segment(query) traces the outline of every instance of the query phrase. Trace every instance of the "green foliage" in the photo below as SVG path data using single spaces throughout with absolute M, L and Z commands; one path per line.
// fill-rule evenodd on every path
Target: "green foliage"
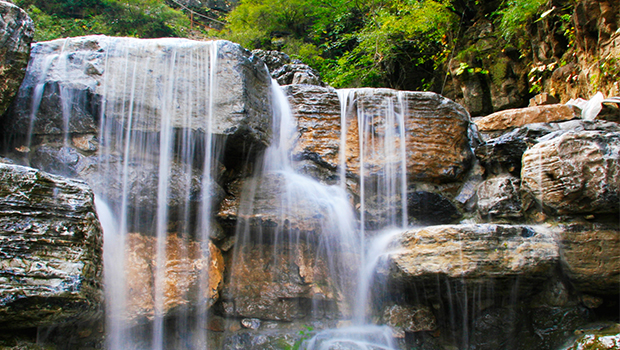
M 363 2 L 344 0 L 244 0 L 228 17 L 229 24 L 223 37 L 236 41 L 249 48 L 277 49 L 299 58 L 319 70 L 326 81 L 335 87 L 402 85 L 399 76 L 403 70 L 418 71 L 413 79 L 407 80 L 410 89 L 427 89 L 431 87 L 435 68 L 446 60 L 450 39 L 457 18 L 450 9 L 451 3 L 445 0 L 372 0 Z
M 15 0 L 16 5 L 26 9 L 36 25 L 35 41 L 42 41 L 65 37 L 95 34 L 142 37 L 149 38 L 155 37 L 188 36 L 190 24 L 186 16 L 181 12 L 170 7 L 162 0 Z
M 509 41 L 525 31 L 525 26 L 532 21 L 543 5 L 547 4 L 548 0 L 506 0 L 503 5 L 502 8 L 498 13 L 500 17 L 499 25 L 500 30 L 505 39 Z

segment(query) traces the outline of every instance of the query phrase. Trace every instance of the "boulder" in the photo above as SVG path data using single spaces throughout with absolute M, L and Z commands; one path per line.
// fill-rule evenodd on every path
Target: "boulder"
M 346 122 L 346 140 L 345 159 L 348 173 L 360 176 L 360 142 L 364 142 L 365 148 L 364 163 L 366 176 L 381 173 L 387 165 L 401 161 L 392 157 L 385 157 L 385 152 L 394 152 L 394 149 L 384 150 L 384 138 L 397 132 L 389 129 L 388 124 L 392 122 L 394 129 L 399 129 L 398 121 L 388 119 L 395 119 L 395 114 L 404 114 L 406 141 L 406 159 L 407 173 L 411 181 L 446 182 L 460 180 L 469 168 L 472 156 L 468 139 L 469 123 L 469 115 L 461 106 L 437 94 L 422 92 L 400 92 L 388 89 L 374 89 L 366 88 L 352 90 L 348 102 Z M 313 157 L 326 167 L 337 169 L 340 161 L 340 148 L 341 120 L 340 103 L 337 92 L 331 88 L 302 85 L 286 86 L 294 115 L 297 119 L 300 136 L 293 152 L 300 157 Z M 368 130 L 360 140 L 358 120 L 363 116 L 359 114 L 363 113 Z M 396 145 L 401 141 L 395 140 Z
M 102 311 L 103 295 L 102 230 L 95 213 L 93 193 L 85 183 L 52 175 L 30 168 L 16 165 L 0 164 L 0 285 L 0 328 L 25 328 L 56 325 L 63 322 L 96 317 Z
M 481 217 L 498 218 L 518 218 L 523 216 L 523 206 L 520 193 L 520 179 L 509 175 L 502 175 L 487 179 L 479 185 L 476 193 L 477 197 L 477 208 L 478 212 Z
M 297 63 L 295 64 L 286 64 L 271 73 L 273 78 L 277 80 L 278 84 L 283 85 L 298 84 L 302 84 L 323 86 L 323 83 L 318 72 L 306 64 Z
M 554 105 L 545 105 L 523 108 L 506 110 L 497 112 L 477 120 L 475 122 L 480 132 L 485 133 L 489 133 L 495 131 L 502 131 L 534 123 L 543 123 L 563 121 L 579 118 L 581 112 L 578 108 L 568 105 L 556 104 Z
M 230 316 L 267 320 L 290 321 L 310 316 L 317 318 L 332 317 L 337 314 L 336 304 L 342 300 L 342 296 L 334 286 L 328 259 L 317 258 L 317 247 L 307 242 L 292 244 L 285 242 L 281 244 L 247 244 L 237 249 L 234 263 L 231 269 L 231 276 L 225 288 L 223 296 L 224 300 L 223 304 L 225 313 Z
M 209 241 L 207 251 L 203 253 L 199 242 L 193 241 L 187 242 L 182 238 L 174 234 L 169 234 L 166 240 L 166 258 L 164 264 L 162 288 L 163 296 L 163 315 L 169 315 L 179 309 L 194 306 L 206 302 L 206 306 L 210 307 L 219 300 L 220 293 L 223 283 L 224 260 L 221 251 Z M 154 315 L 155 292 L 154 287 L 158 260 L 156 254 L 157 238 L 136 233 L 127 234 L 126 255 L 127 304 L 122 313 L 126 318 L 126 322 L 133 323 L 153 319 Z M 200 276 L 206 272 L 206 281 Z M 204 295 L 198 295 L 198 291 L 202 291 Z
M 186 130 L 196 133 L 212 133 L 229 139 L 227 152 L 239 155 L 262 150 L 269 144 L 271 137 L 271 113 L 270 92 L 271 80 L 262 62 L 237 44 L 225 41 L 200 42 L 183 39 L 154 39 L 150 40 L 99 36 L 88 36 L 37 43 L 33 48 L 31 61 L 26 77 L 10 112 L 4 119 L 4 131 L 9 134 L 28 135 L 52 135 L 98 133 L 99 127 L 127 129 L 142 133 L 157 133 L 167 128 Z
M 0 49 L 0 91 L 0 115 L 4 114 L 11 103 L 24 78 L 29 59 L 30 47 L 34 33 L 34 23 L 29 17 L 26 12 L 11 3 L 4 1 L 0 1 Z
M 443 288 L 443 281 L 461 283 L 470 288 L 480 287 L 486 284 L 493 284 L 496 293 L 510 293 L 512 288 L 510 284 L 518 279 L 518 286 L 522 292 L 530 290 L 553 274 L 559 258 L 559 249 L 552 232 L 541 227 L 486 224 L 477 225 L 450 225 L 430 226 L 403 232 L 397 239 L 387 258 L 387 281 L 434 290 L 439 288 L 441 293 L 448 292 Z
M 576 289 L 583 293 L 592 293 L 598 295 L 620 295 L 620 258 L 617 253 L 620 249 L 620 230 L 616 224 L 612 226 L 604 224 L 587 223 L 583 224 L 574 223 L 560 226 L 559 236 L 560 254 L 561 265 L 564 273 L 569 279 Z
M 570 132 L 542 141 L 524 153 L 521 175 L 523 189 L 547 209 L 560 214 L 595 213 L 618 213 L 620 201 L 620 132 L 586 131 L 582 132 Z

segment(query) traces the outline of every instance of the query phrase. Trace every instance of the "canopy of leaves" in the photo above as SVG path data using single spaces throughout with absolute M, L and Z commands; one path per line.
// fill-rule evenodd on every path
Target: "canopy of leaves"
M 492 1 L 470 0 L 242 0 L 227 18 L 229 24 L 220 36 L 240 43 L 249 48 L 275 49 L 283 51 L 318 69 L 329 84 L 338 87 L 368 86 L 423 90 L 438 90 L 443 75 L 438 68 L 442 67 L 444 71 L 449 58 L 454 56 L 453 50 L 458 49 L 457 42 L 464 32 L 464 27 L 482 17 L 490 18 L 495 22 L 498 33 L 507 43 L 524 33 L 527 26 L 535 20 L 549 0 L 496 0 Z
M 170 7 L 162 0 L 16 0 L 15 3 L 26 10 L 34 21 L 36 26 L 35 40 L 40 41 L 72 36 L 77 36 L 93 34 L 102 34 L 120 36 L 129 36 L 151 38 L 155 37 L 188 36 L 190 25 L 189 21 L 183 13 Z

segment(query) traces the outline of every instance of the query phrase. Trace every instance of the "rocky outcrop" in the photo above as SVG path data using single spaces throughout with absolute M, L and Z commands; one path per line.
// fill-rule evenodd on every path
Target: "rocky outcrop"
M 322 81 L 318 72 L 314 69 L 298 60 L 291 60 L 287 54 L 279 51 L 267 51 L 258 49 L 252 51 L 253 54 L 261 58 L 266 64 L 271 74 L 272 78 L 276 80 L 280 86 L 295 84 L 304 84 L 322 86 L 326 85 Z
M 14 165 L 0 164 L 0 284 L 0 328 L 24 328 L 55 325 L 67 321 L 92 318 L 102 311 L 103 295 L 102 276 L 103 272 L 102 253 L 103 234 L 95 212 L 92 192 L 85 183 L 55 176 L 30 168 Z
M 620 249 L 620 230 L 617 225 L 589 223 L 581 224 L 575 223 L 561 226 L 559 233 L 560 254 L 563 271 L 572 283 L 580 292 L 598 295 L 617 295 L 619 291 L 618 282 L 620 278 L 620 260 L 617 253 Z
M 24 77 L 29 58 L 30 50 L 30 46 L 34 33 L 34 23 L 25 12 L 16 6 L 8 2 L 0 1 L 0 111 L 0 116 L 4 113 L 11 103 Z
M 496 293 L 510 292 L 510 283 L 519 280 L 518 285 L 522 292 L 530 291 L 538 282 L 543 281 L 553 274 L 559 258 L 559 249 L 553 233 L 541 227 L 486 224 L 477 225 L 451 225 L 430 226 L 421 229 L 406 231 L 397 239 L 394 248 L 388 255 L 388 277 L 390 281 L 430 289 L 439 288 L 442 293 L 447 292 L 438 281 L 448 280 L 453 282 L 462 283 L 469 288 L 475 288 L 488 283 L 493 283 Z
M 406 135 L 406 160 L 408 177 L 413 181 L 443 182 L 458 181 L 469 168 L 472 157 L 468 140 L 469 118 L 467 112 L 455 103 L 434 93 L 416 92 L 399 92 L 388 89 L 356 89 L 350 97 L 346 125 L 346 144 L 345 155 L 347 172 L 360 176 L 360 141 L 367 147 L 364 161 L 367 176 L 379 172 L 390 161 L 379 155 L 373 147 L 382 147 L 382 140 L 393 130 L 386 130 L 387 120 L 391 112 L 404 115 Z M 339 166 L 340 153 L 340 104 L 336 90 L 314 86 L 294 85 L 287 88 L 294 114 L 298 121 L 298 127 L 301 134 L 293 152 L 300 158 L 315 157 L 326 166 L 334 169 Z M 366 117 L 367 129 L 360 138 L 358 121 Z M 314 142 L 319 137 L 322 142 Z
M 166 257 L 163 266 L 159 266 L 156 252 L 157 238 L 134 233 L 127 235 L 126 256 L 127 304 L 123 314 L 129 323 L 142 322 L 153 318 L 155 313 L 155 281 L 158 268 L 164 268 L 160 289 L 163 295 L 162 306 L 162 314 L 167 315 L 173 314 L 175 310 L 186 309 L 199 305 L 205 301 L 208 308 L 218 301 L 223 283 L 224 262 L 221 251 L 212 243 L 208 242 L 208 251 L 203 252 L 200 243 L 196 241 L 187 241 L 174 234 L 168 235 L 165 244 Z
M 560 104 L 544 105 L 525 108 L 505 110 L 491 114 L 475 121 L 480 132 L 485 133 L 496 131 L 508 130 L 528 124 L 537 123 L 545 123 L 571 120 L 579 117 L 581 113 L 579 109 L 572 106 Z
M 523 188 L 527 191 L 544 207 L 561 214 L 592 213 L 617 213 L 619 209 L 620 187 L 620 133 L 608 133 L 597 131 L 585 131 L 581 132 L 570 132 L 537 144 L 523 154 L 522 182 Z
M 38 135 L 93 134 L 98 137 L 99 127 L 117 123 L 121 128 L 144 133 L 159 132 L 164 127 L 227 136 L 228 152 L 243 156 L 248 150 L 259 151 L 269 144 L 271 137 L 270 79 L 262 62 L 238 45 L 224 41 L 200 42 L 181 39 L 160 39 L 150 40 L 89 36 L 38 43 L 34 46 L 28 72 L 11 112 L 4 119 L 4 132 L 19 135 Z M 217 77 L 211 81 L 211 72 Z M 162 118 L 163 114 L 171 118 Z

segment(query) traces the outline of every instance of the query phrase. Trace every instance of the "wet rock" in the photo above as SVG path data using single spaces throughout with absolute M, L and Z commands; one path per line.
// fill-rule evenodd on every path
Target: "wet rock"
M 485 133 L 496 131 L 508 130 L 528 124 L 535 123 L 543 123 L 563 121 L 579 118 L 581 111 L 574 107 L 568 105 L 556 104 L 506 110 L 494 113 L 480 119 L 475 122 L 480 132 Z
M 29 60 L 30 46 L 34 33 L 34 23 L 24 11 L 11 3 L 0 0 L 0 46 L 2 49 L 0 52 L 0 116 L 4 113 L 11 103 L 23 80 Z
M 616 324 L 603 328 L 597 327 L 579 332 L 579 337 L 566 348 L 566 350 L 595 349 L 600 350 L 614 350 L 620 348 L 620 326 Z
M 262 59 L 271 73 L 273 78 L 275 78 L 272 73 L 285 65 L 291 63 L 290 57 L 286 54 L 282 52 L 273 50 L 266 50 L 256 49 L 252 50 L 252 54 Z
M 410 306 L 394 305 L 384 310 L 383 317 L 384 322 L 391 327 L 401 329 L 407 332 L 434 331 L 437 327 L 437 322 L 430 308 L 423 306 Z
M 620 293 L 620 287 L 617 283 L 620 279 L 620 260 L 617 253 L 620 249 L 620 229 L 616 226 L 611 226 L 603 224 L 571 224 L 560 226 L 559 237 L 561 264 L 564 272 L 575 287 L 580 291 L 586 293 L 616 295 Z
M 294 245 L 284 242 L 276 246 L 269 244 L 247 244 L 237 249 L 234 264 L 231 268 L 231 277 L 224 291 L 224 298 L 227 305 L 224 310 L 228 315 L 265 320 L 290 321 L 312 315 L 319 319 L 329 314 L 334 315 L 335 310 L 334 306 L 341 296 L 337 295 L 329 268 L 327 259 L 317 259 L 317 249 L 311 244 L 304 242 Z M 342 279 L 348 274 L 343 273 Z
M 525 292 L 548 278 L 554 271 L 559 259 L 559 249 L 552 232 L 540 227 L 481 224 L 479 225 L 448 225 L 432 226 L 403 232 L 394 244 L 394 249 L 388 254 L 388 281 L 410 285 L 414 285 L 432 289 L 439 287 L 436 281 L 446 279 L 474 287 L 493 282 L 496 293 L 510 292 L 510 286 L 501 283 L 516 279 L 520 280 L 518 286 Z
M 398 114 L 404 114 L 406 136 L 406 164 L 408 177 L 412 181 L 444 182 L 459 181 L 470 167 L 472 156 L 468 137 L 469 123 L 469 115 L 461 106 L 437 94 L 421 92 L 400 92 L 388 89 L 355 89 L 349 103 L 346 125 L 346 147 L 345 151 L 346 173 L 360 176 L 360 141 L 365 145 L 364 163 L 366 177 L 382 173 L 386 167 L 400 160 L 385 158 L 383 139 L 396 132 L 387 128 L 389 114 L 392 109 Z M 340 104 L 336 91 L 330 88 L 302 85 L 286 86 L 294 115 L 297 119 L 300 136 L 294 148 L 294 155 L 313 155 L 326 167 L 337 169 L 340 161 L 340 139 L 341 129 Z M 358 120 L 363 107 L 368 130 L 360 140 Z M 398 135 L 393 135 L 397 138 L 395 145 L 399 143 Z
M 520 179 L 509 175 L 504 175 L 490 178 L 481 183 L 477 190 L 477 208 L 478 212 L 481 217 L 499 217 L 508 218 L 506 217 L 518 218 L 523 216 L 523 207 L 520 192 Z
M 169 120 L 171 128 L 180 128 L 202 133 L 208 132 L 228 138 L 226 151 L 232 158 L 243 157 L 249 152 L 259 152 L 269 144 L 271 136 L 270 78 L 261 61 L 236 44 L 225 41 L 203 42 L 180 39 L 167 39 L 147 40 L 98 36 L 90 36 L 37 43 L 33 46 L 32 57 L 26 77 L 10 112 L 4 119 L 5 133 L 26 135 L 31 131 L 36 134 L 97 133 L 103 115 L 106 125 L 116 124 L 124 130 L 130 125 L 134 132 L 159 132 L 163 124 L 162 120 Z M 208 69 L 202 66 L 209 58 L 212 45 L 217 46 L 216 80 L 213 94 L 209 95 Z M 195 96 L 214 96 L 211 104 L 201 98 L 199 103 L 190 102 Z M 160 99 L 168 91 L 168 99 Z M 209 123 L 205 120 L 211 115 L 213 120 Z M 125 74 L 129 69 L 132 73 L 130 77 Z M 169 114 L 170 120 L 161 117 Z M 202 59 L 191 59 L 200 55 Z
M 616 132 L 609 133 L 597 131 L 585 131 L 583 132 L 569 132 L 557 137 L 546 140 L 534 146 L 523 154 L 523 167 L 521 172 L 522 182 L 522 187 L 547 209 L 561 214 L 578 213 L 618 213 L 620 201 L 620 133 Z
M 259 329 L 261 325 L 261 321 L 259 319 L 253 318 L 246 318 L 241 320 L 241 323 L 244 328 L 252 329 L 253 330 L 257 330 Z
M 14 165 L 0 164 L 0 252 L 0 304 L 2 308 L 0 315 L 0 328 L 23 328 L 53 325 L 71 320 L 93 318 L 101 312 L 103 300 L 102 230 L 96 216 L 92 192 L 85 183 L 55 176 L 30 168 Z
M 323 227 L 336 219 L 334 215 L 346 210 L 350 204 L 338 199 L 342 197 L 342 190 L 337 187 L 324 187 L 299 175 L 271 173 L 267 173 L 257 178 L 241 179 L 229 184 L 228 190 L 229 194 L 222 202 L 217 215 L 224 225 L 230 226 L 239 220 L 249 227 L 254 230 L 263 230 L 267 233 L 279 230 L 289 231 L 304 235 L 309 234 L 320 235 L 323 231 Z M 243 201 L 243 193 L 253 194 L 253 198 Z M 329 197 L 333 198 L 335 201 L 324 200 Z M 269 237 L 266 233 L 265 238 Z
M 407 194 L 407 212 L 411 221 L 417 223 L 428 224 L 446 224 L 451 223 L 459 219 L 461 215 L 453 203 L 439 194 L 421 191 L 418 191 Z
M 301 344 L 303 335 L 299 335 L 299 331 L 288 334 L 280 332 L 270 333 L 258 333 L 251 331 L 241 331 L 227 336 L 223 342 L 222 349 L 227 350 L 237 350 L 241 349 L 248 350 L 267 350 L 292 349 Z
M 187 241 L 171 233 L 166 240 L 166 257 L 164 265 L 162 288 L 163 294 L 163 314 L 167 315 L 179 308 L 190 308 L 206 301 L 207 307 L 211 307 L 219 298 L 223 281 L 224 261 L 220 250 L 209 241 L 208 246 L 208 252 L 203 253 L 199 241 Z M 130 323 L 154 319 L 154 300 L 155 296 L 154 287 L 157 264 L 156 248 L 157 244 L 157 238 L 133 233 L 127 236 L 126 255 L 127 303 L 125 310 L 118 310 Z M 206 274 L 205 285 L 201 286 L 201 274 Z M 205 294 L 198 296 L 200 290 Z

